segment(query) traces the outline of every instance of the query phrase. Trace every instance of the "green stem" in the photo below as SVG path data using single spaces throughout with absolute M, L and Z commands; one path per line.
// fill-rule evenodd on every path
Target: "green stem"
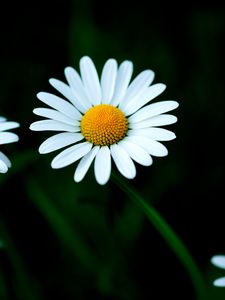
M 180 261 L 183 265 L 189 275 L 196 292 L 197 299 L 202 300 L 207 300 L 206 288 L 201 272 L 195 262 L 185 245 L 183 243 L 173 230 L 157 211 L 148 203 L 148 205 L 145 201 L 127 182 L 113 172 L 112 179 L 135 203 L 143 212 L 148 218 L 152 224 L 158 231 L 165 240 L 170 248 L 176 255 Z

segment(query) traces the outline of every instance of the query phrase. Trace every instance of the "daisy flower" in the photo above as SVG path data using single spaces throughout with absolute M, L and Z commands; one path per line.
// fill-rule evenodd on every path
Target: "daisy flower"
M 216 255 L 211 258 L 211 263 L 217 267 L 224 269 L 225 269 L 225 255 Z M 222 277 L 217 279 L 213 282 L 213 286 L 214 285 L 218 287 L 225 287 L 225 277 Z
M 93 62 L 89 57 L 85 56 L 80 59 L 80 74 L 72 67 L 65 67 L 65 75 L 68 85 L 56 79 L 49 79 L 50 84 L 68 100 L 49 93 L 43 92 L 37 93 L 37 98 L 52 108 L 35 108 L 33 113 L 47 119 L 32 123 L 30 129 L 36 131 L 43 131 L 48 130 L 61 132 L 45 140 L 38 149 L 41 154 L 48 153 L 69 146 L 53 159 L 51 165 L 55 169 L 61 168 L 80 160 L 75 171 L 74 180 L 79 183 L 84 177 L 94 160 L 94 171 L 96 179 L 99 184 L 105 184 L 110 178 L 112 159 L 121 174 L 131 180 L 136 174 L 135 162 L 148 167 L 152 164 L 152 156 L 165 157 L 168 152 L 166 148 L 160 141 L 167 141 L 175 138 L 175 134 L 168 130 L 157 127 L 171 124 L 177 121 L 176 117 L 166 113 L 178 107 L 178 103 L 172 100 L 159 102 L 145 105 L 159 95 L 165 90 L 166 86 L 161 83 L 151 85 L 155 73 L 151 70 L 142 71 L 130 84 L 134 65 L 129 61 L 122 62 L 118 68 L 116 59 L 108 59 L 104 65 L 100 79 Z
M 15 142 L 19 140 L 18 136 L 14 133 L 8 132 L 4 132 L 7 130 L 19 127 L 19 123 L 10 121 L 8 121 L 3 117 L 0 116 L 0 145 Z M 0 151 L 0 173 L 5 173 L 7 172 L 9 167 L 11 167 L 11 163 L 7 156 Z

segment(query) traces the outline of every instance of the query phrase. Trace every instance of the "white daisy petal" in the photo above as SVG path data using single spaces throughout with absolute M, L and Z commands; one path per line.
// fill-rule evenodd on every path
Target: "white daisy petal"
M 30 129 L 36 131 L 57 131 L 61 132 L 49 138 L 42 143 L 39 148 L 39 153 L 48 153 L 62 148 L 67 147 L 52 160 L 51 166 L 56 169 L 64 167 L 80 159 L 74 174 L 74 181 L 79 182 L 83 179 L 94 160 L 94 171 L 97 183 L 104 185 L 109 179 L 111 171 L 111 155 L 117 168 L 122 175 L 130 179 L 134 178 L 136 174 L 135 162 L 148 167 L 152 164 L 152 156 L 164 156 L 168 154 L 168 149 L 158 141 L 169 141 L 176 137 L 172 131 L 156 127 L 172 124 L 178 121 L 176 117 L 166 113 L 178 107 L 178 103 L 172 100 L 164 101 L 147 105 L 147 103 L 159 95 L 165 90 L 166 86 L 162 83 L 151 85 L 154 78 L 154 72 L 150 70 L 143 71 L 130 83 L 134 65 L 129 61 L 124 61 L 118 68 L 116 59 L 108 59 L 104 65 L 100 81 L 94 62 L 87 56 L 80 58 L 80 75 L 73 67 L 66 67 L 64 71 L 68 84 L 53 78 L 49 80 L 50 84 L 68 100 L 65 100 L 52 94 L 43 92 L 36 94 L 41 101 L 50 106 L 50 108 L 37 108 L 32 112 L 47 119 L 35 122 L 30 125 Z M 9 125 L 0 123 L 0 141 L 2 130 L 10 129 Z M 110 145 L 104 146 L 94 146 L 96 145 L 105 145 L 107 140 Z M 81 119 L 82 121 L 82 130 L 81 134 Z M 0 157 L 0 161 L 6 162 Z M 0 122 L 5 119 L 0 118 Z M 88 142 L 87 140 L 96 142 Z
M 149 154 L 154 156 L 161 157 L 166 156 L 168 153 L 168 151 L 166 147 L 159 142 L 148 138 L 143 136 L 128 136 L 127 139 L 132 142 L 138 145 L 148 152 Z
M 55 135 L 49 138 L 42 143 L 39 148 L 39 153 L 44 154 L 49 153 L 51 152 L 59 149 L 77 142 L 83 139 L 83 135 L 79 133 L 64 132 Z
M 99 146 L 96 146 L 92 148 L 90 152 L 85 155 L 80 161 L 77 167 L 74 175 L 74 179 L 76 182 L 80 182 L 85 176 L 91 164 L 98 152 L 100 148 Z
M 0 122 L 1 122 L 8 120 L 4 117 L 0 116 Z
M 20 125 L 20 124 L 16 122 L 12 122 L 11 121 L 7 122 L 1 122 L 0 125 L 0 131 L 3 131 L 19 127 Z
M 44 92 L 40 92 L 37 94 L 37 98 L 46 104 L 59 111 L 69 117 L 74 119 L 75 120 L 80 120 L 82 117 L 81 113 L 76 109 L 73 105 L 59 97 L 49 93 Z
M 165 84 L 159 83 L 157 84 L 155 84 L 145 89 L 142 94 L 141 94 L 137 97 L 131 100 L 124 109 L 125 114 L 127 115 L 131 115 L 147 103 L 158 96 L 159 95 L 165 90 L 166 86 Z
M 106 184 L 109 179 L 111 172 L 111 158 L 110 151 L 108 147 L 109 146 L 102 146 L 97 153 L 94 164 L 94 169 L 95 177 L 97 182 L 102 185 Z
M 129 179 L 133 179 L 136 175 L 136 169 L 134 164 L 132 160 L 126 151 L 120 146 L 116 144 L 114 144 L 110 146 L 110 149 L 112 157 L 120 173 L 125 177 Z
M 80 122 L 69 117 L 65 115 L 60 112 L 53 109 L 45 108 L 37 108 L 33 110 L 33 113 L 37 115 L 51 119 L 57 121 L 70 125 L 79 126 L 80 124 Z
M 211 263 L 216 266 L 220 268 L 225 269 L 225 255 L 216 255 L 211 258 Z
M 8 168 L 4 161 L 3 162 L 0 158 L 0 173 L 6 173 L 8 170 Z
M 142 165 L 146 166 L 150 166 L 152 163 L 153 162 L 151 156 L 142 148 L 136 144 L 130 141 L 125 138 L 125 139 L 120 141 L 118 144 L 120 146 L 124 149 L 133 160 Z
M 13 133 L 9 132 L 0 132 L 0 140 L 1 144 L 6 144 L 18 141 L 19 139 L 17 135 Z
M 178 107 L 179 104 L 175 101 L 159 101 L 161 102 L 154 103 L 149 105 L 142 108 L 137 112 L 128 118 L 129 122 L 136 123 L 157 115 L 162 114 L 166 112 L 170 111 Z
M 40 120 L 42 121 L 37 121 L 33 123 L 30 125 L 30 129 L 34 131 L 61 131 L 74 132 L 78 132 L 80 131 L 80 127 L 78 126 L 74 126 L 63 123 L 58 121 L 52 120 Z
M 66 98 L 74 105 L 76 106 L 76 100 L 73 93 L 71 88 L 68 85 L 61 81 L 57 79 L 53 78 L 51 78 L 50 80 L 49 78 L 49 83 L 59 92 Z
M 114 92 L 112 99 L 110 103 L 111 105 L 116 106 L 121 102 L 127 90 L 132 74 L 133 70 L 133 66 L 132 62 L 128 61 L 124 61 L 119 67 L 116 80 Z
M 11 163 L 9 159 L 8 158 L 4 153 L 0 152 L 0 160 L 2 160 L 8 168 L 11 167 Z
M 126 112 L 126 108 L 129 104 L 129 103 L 133 98 L 133 100 L 137 97 L 142 94 L 145 89 L 150 85 L 154 78 L 154 72 L 150 70 L 146 70 L 142 72 L 132 81 L 132 82 L 128 88 L 124 97 L 124 101 L 120 102 L 119 106 L 122 110 Z
M 83 142 L 85 143 L 80 143 L 72 146 L 63 151 L 55 157 L 52 161 L 51 166 L 55 169 L 62 168 L 69 165 L 73 163 L 85 155 L 91 150 L 92 146 L 92 144 L 87 142 Z
M 90 58 L 86 56 L 85 56 L 81 58 L 80 63 L 80 70 L 84 86 L 90 102 L 94 105 L 97 105 L 101 103 L 101 89 L 97 72 L 94 64 Z
M 64 72 L 65 74 L 65 76 L 71 88 L 74 98 L 73 104 L 83 113 L 91 107 L 91 103 L 93 102 L 88 101 L 88 97 L 83 84 L 79 75 L 75 69 L 71 67 L 67 67 Z
M 151 139 L 159 141 L 167 141 L 172 140 L 176 138 L 176 135 L 171 131 L 165 129 L 159 128 L 154 128 L 155 127 L 151 128 L 135 129 L 133 129 L 128 131 L 127 135 L 130 136 L 134 135 L 137 136 L 145 136 Z
M 221 278 L 216 279 L 213 283 L 214 286 L 221 287 L 225 287 L 225 277 L 221 277 Z
M 114 91 L 115 84 L 116 80 L 117 72 L 117 63 L 115 59 L 108 59 L 104 66 L 101 77 L 101 78 L 102 98 L 101 103 L 109 104 L 112 98 Z
M 158 115 L 156 116 L 145 120 L 137 123 L 134 123 L 130 122 L 129 124 L 129 128 L 132 129 L 136 129 L 147 128 L 151 126 L 163 126 L 172 124 L 177 122 L 177 117 L 174 116 L 169 114 L 161 114 L 163 115 Z
M 7 121 L 7 119 L 3 117 L 0 117 L 0 145 L 16 142 L 19 140 L 19 136 L 11 132 L 4 132 L 7 130 L 19 127 L 20 125 L 19 123 L 10 121 Z M 11 166 L 11 163 L 9 159 L 4 153 L 0 152 L 0 173 L 6 173 Z

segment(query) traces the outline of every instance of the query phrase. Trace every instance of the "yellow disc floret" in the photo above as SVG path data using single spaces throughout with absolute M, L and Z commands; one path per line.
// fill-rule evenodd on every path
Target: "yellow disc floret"
M 81 125 L 81 131 L 83 135 L 87 141 L 93 143 L 94 145 L 107 146 L 114 144 L 118 142 L 124 138 L 128 129 L 128 123 L 127 119 L 122 111 L 118 108 L 111 105 L 105 104 L 100 104 L 89 109 L 84 115 L 81 120 L 80 127 Z

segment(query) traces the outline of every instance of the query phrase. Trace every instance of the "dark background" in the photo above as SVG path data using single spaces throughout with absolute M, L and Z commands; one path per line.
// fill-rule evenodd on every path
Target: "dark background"
M 178 101 L 180 106 L 174 113 L 178 118 L 178 123 L 168 127 L 178 135 L 176 140 L 165 143 L 169 150 L 169 157 L 154 159 L 153 167 L 145 168 L 137 165 L 137 176 L 131 183 L 163 216 L 186 245 L 202 272 L 207 286 L 210 300 L 225 299 L 225 289 L 212 288 L 212 281 L 225 273 L 209 264 L 211 256 L 218 253 L 225 254 L 224 225 L 224 123 L 225 12 L 224 7 L 215 3 L 175 4 L 170 3 L 114 1 L 82 1 L 69 0 L 25 3 L 9 2 L 1 9 L 0 28 L 0 114 L 20 123 L 21 127 L 15 131 L 20 135 L 20 142 L 0 149 L 11 158 L 14 167 L 6 174 L 0 175 L 0 299 L 46 300 L 53 299 L 105 299 L 109 300 L 156 299 L 196 299 L 192 285 L 186 271 L 158 233 L 136 207 L 111 181 L 104 188 L 96 184 L 91 170 L 81 184 L 73 183 L 74 165 L 57 171 L 50 169 L 51 154 L 40 156 L 37 151 L 39 144 L 51 134 L 30 132 L 29 124 L 37 119 L 31 112 L 38 104 L 35 94 L 42 90 L 53 92 L 47 80 L 52 77 L 65 81 L 63 71 L 68 64 L 78 69 L 79 59 L 84 55 L 89 55 L 94 61 L 99 73 L 108 57 L 116 58 L 120 64 L 125 58 L 134 61 L 134 75 L 145 69 L 153 69 L 156 74 L 155 81 L 167 84 L 167 90 L 158 98 L 162 100 L 173 99 Z

